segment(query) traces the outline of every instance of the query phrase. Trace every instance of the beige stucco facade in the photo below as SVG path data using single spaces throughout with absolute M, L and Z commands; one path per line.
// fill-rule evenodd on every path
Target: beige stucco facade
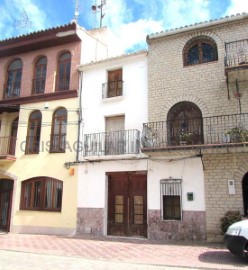
M 19 113 L 19 122 L 16 147 L 16 161 L 0 161 L 0 178 L 8 178 L 14 180 L 13 200 L 12 207 L 10 232 L 27 233 L 42 233 L 65 234 L 73 234 L 75 230 L 76 218 L 76 205 L 77 195 L 76 189 L 77 183 L 77 170 L 74 170 L 74 175 L 70 176 L 69 170 L 64 167 L 64 163 L 76 159 L 77 142 L 78 104 L 77 98 L 49 102 L 49 108 L 44 110 L 44 102 L 32 104 L 23 105 Z M 37 176 L 51 177 L 63 181 L 63 189 L 62 208 L 61 212 L 55 213 L 56 212 L 34 211 L 20 210 L 21 182 Z M 49 153 L 50 137 L 52 125 L 52 117 L 55 110 L 61 107 L 68 108 L 68 117 L 67 136 L 66 138 L 67 144 L 65 153 Z M 38 154 L 25 154 L 25 148 L 27 132 L 28 120 L 33 108 L 40 110 L 42 114 L 42 121 L 40 146 L 40 150 Z M 8 115 L 2 114 L 1 121 L 11 123 L 18 115 L 18 113 L 9 113 Z M 8 135 L 10 131 L 2 128 L 2 129 Z M 6 116 L 6 120 L 2 119 Z

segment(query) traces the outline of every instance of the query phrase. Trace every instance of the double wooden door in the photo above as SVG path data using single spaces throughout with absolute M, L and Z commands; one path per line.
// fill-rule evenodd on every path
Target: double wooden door
M 9 230 L 10 221 L 11 211 L 12 200 L 13 186 L 13 181 L 11 180 L 4 179 L 0 179 L 0 230 L 10 231 Z
M 139 237 L 147 237 L 147 174 L 125 173 L 109 175 L 108 188 L 108 235 L 124 236 Z

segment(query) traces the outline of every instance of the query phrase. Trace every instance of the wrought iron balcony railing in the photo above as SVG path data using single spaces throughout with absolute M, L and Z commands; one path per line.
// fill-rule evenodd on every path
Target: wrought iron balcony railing
M 25 154 L 35 154 L 39 153 L 40 137 L 41 136 L 27 136 L 26 139 L 26 143 Z
M 20 91 L 21 85 L 21 81 L 17 81 L 13 83 L 8 83 L 4 85 L 4 92 L 3 99 L 10 99 L 20 97 Z
M 199 145 L 217 145 L 238 144 L 248 142 L 248 114 L 234 114 L 232 115 L 225 115 L 209 117 L 186 119 L 171 121 L 152 122 L 144 124 L 141 138 L 142 148 L 144 149 L 173 147 L 174 146 L 179 146 L 177 147 L 188 145 L 194 146 Z
M 226 43 L 225 46 L 225 66 L 228 67 L 234 67 L 247 64 L 248 66 L 248 39 L 243 39 L 245 40 L 240 40 L 232 42 Z
M 88 134 L 84 135 L 84 156 L 98 156 L 111 155 L 134 154 L 138 154 L 140 151 L 140 131 L 136 130 L 123 130 L 119 131 L 107 132 L 100 133 Z
M 0 156 L 15 156 L 16 141 L 16 137 L 12 137 L 8 136 L 10 137 L 0 137 Z
M 108 98 L 120 96 L 124 95 L 123 94 L 123 81 L 121 80 L 117 81 L 112 81 L 107 83 L 103 83 L 102 86 L 102 97 L 103 99 Z
M 70 89 L 70 77 L 68 76 L 56 76 L 56 91 L 65 91 Z
M 33 79 L 32 84 L 32 94 L 34 95 L 39 94 L 43 94 L 45 91 L 45 85 L 46 79 L 44 78 L 40 78 L 38 79 Z
M 53 153 L 61 153 L 65 152 L 66 144 L 66 133 L 61 133 L 63 134 L 51 134 L 50 147 L 50 152 Z

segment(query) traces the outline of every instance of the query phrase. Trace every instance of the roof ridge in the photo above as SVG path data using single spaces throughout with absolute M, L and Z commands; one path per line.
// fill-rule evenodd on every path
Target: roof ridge
M 147 36 L 154 36 L 158 34 L 161 34 L 173 32 L 177 30 L 181 30 L 189 28 L 194 26 L 208 24 L 206 23 L 216 22 L 220 22 L 229 18 L 240 17 L 246 15 L 248 15 L 248 13 L 244 12 L 240 13 L 235 14 L 237 15 L 229 15 L 222 17 L 221 17 L 217 19 L 211 19 L 207 21 L 197 22 L 196 23 L 183 26 L 170 29 L 169 29 L 162 31 L 150 34 Z
M 18 39 L 26 38 L 30 36 L 39 34 L 47 32 L 56 30 L 57 29 L 65 28 L 73 25 L 77 23 L 73 22 L 69 22 L 71 23 L 60 25 L 59 25 L 49 28 L 43 29 L 36 31 L 31 32 L 26 34 L 20 35 L 15 36 L 1 40 L 0 39 L 0 43 L 5 42 L 9 42 L 13 40 Z

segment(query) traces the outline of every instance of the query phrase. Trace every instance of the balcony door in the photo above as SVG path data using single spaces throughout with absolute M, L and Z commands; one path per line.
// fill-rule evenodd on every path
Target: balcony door
M 13 182 L 12 180 L 4 179 L 0 179 L 0 230 L 9 231 L 10 220 L 11 214 L 12 199 L 13 187 Z
M 105 154 L 108 155 L 117 155 L 124 154 L 125 152 L 125 130 L 124 132 L 125 124 L 125 117 L 123 116 L 118 116 L 114 117 L 107 117 L 105 120 L 105 132 L 106 130 L 105 137 Z
M 108 181 L 108 235 L 122 236 L 135 237 L 147 237 L 147 175 L 145 174 L 122 172 L 124 173 L 113 173 L 108 176 L 109 180 Z
M 122 94 L 122 69 L 120 69 L 116 70 L 108 71 L 108 89 L 107 96 L 108 98 L 112 97 L 121 96 Z
M 182 140 L 187 144 L 203 144 L 203 127 L 202 114 L 200 110 L 194 103 L 188 102 L 180 102 L 173 106 L 170 110 L 168 114 L 167 122 L 168 134 L 168 141 L 169 145 L 179 145 Z
M 18 118 L 16 118 L 12 123 L 11 131 L 10 146 L 9 150 L 9 154 L 14 156 L 15 155 L 16 143 L 17 136 L 18 126 Z

